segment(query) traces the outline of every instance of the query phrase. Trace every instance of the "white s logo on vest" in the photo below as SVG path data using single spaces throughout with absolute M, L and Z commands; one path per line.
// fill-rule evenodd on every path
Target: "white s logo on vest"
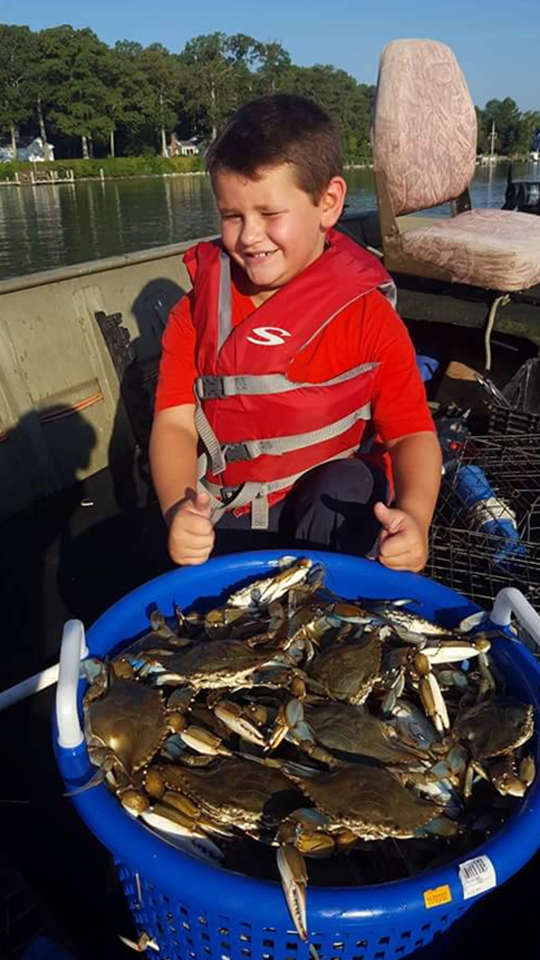
M 283 339 L 291 336 L 289 331 L 276 327 L 260 327 L 253 329 L 253 333 L 258 336 L 248 336 L 246 339 L 250 342 L 257 345 L 282 345 L 286 341 Z

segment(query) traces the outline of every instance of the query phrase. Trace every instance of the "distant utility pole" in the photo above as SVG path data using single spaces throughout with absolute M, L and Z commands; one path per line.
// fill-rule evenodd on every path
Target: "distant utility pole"
M 491 132 L 489 136 L 490 144 L 490 157 L 493 161 L 495 154 L 495 147 L 496 133 L 495 122 L 493 119 Z

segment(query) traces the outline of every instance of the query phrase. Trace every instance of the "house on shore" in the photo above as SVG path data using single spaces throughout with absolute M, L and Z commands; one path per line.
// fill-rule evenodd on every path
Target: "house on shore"
M 201 139 L 196 136 L 186 140 L 179 140 L 173 131 L 170 146 L 168 151 L 170 157 L 179 156 L 197 156 L 201 155 Z
M 16 151 L 14 152 L 11 140 L 0 140 L 0 162 L 24 161 L 37 162 L 52 161 L 55 159 L 54 154 L 54 148 L 52 144 L 43 141 L 41 137 L 23 137 L 16 141 Z

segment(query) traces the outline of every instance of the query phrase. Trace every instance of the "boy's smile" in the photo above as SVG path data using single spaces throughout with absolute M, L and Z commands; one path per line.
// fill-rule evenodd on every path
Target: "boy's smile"
M 342 199 L 336 216 L 329 214 L 329 203 L 326 190 L 318 204 L 296 184 L 293 165 L 283 164 L 260 172 L 257 180 L 226 170 L 220 170 L 213 177 L 213 187 L 220 216 L 222 241 L 233 261 L 240 266 L 248 280 L 247 291 L 257 305 L 262 303 L 319 257 L 324 249 L 326 231 L 338 219 L 342 205 Z M 333 178 L 340 184 L 345 184 L 340 178 Z

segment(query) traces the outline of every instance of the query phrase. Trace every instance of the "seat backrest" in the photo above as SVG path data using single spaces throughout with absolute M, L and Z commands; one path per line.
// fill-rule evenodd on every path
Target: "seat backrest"
M 450 48 L 440 42 L 420 39 L 405 39 L 391 42 L 383 50 L 380 61 L 372 134 L 372 143 L 375 171 L 384 173 L 389 199 L 395 216 L 432 207 L 458 198 L 468 186 L 474 174 L 477 143 L 477 117 L 465 80 Z

